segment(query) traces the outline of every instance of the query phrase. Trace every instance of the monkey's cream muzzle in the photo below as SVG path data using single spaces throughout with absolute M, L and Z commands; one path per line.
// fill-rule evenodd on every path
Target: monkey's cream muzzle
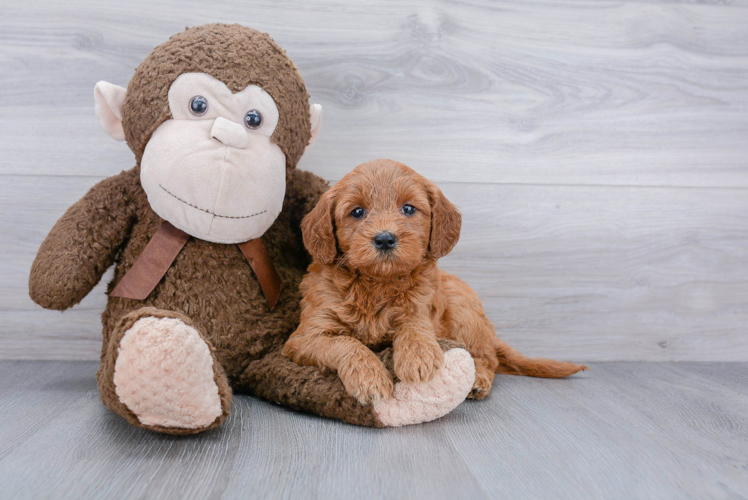
M 141 162 L 141 182 L 153 210 L 161 217 L 194 237 L 218 243 L 238 243 L 260 237 L 274 222 L 281 210 L 285 193 L 285 156 L 280 148 L 269 140 L 278 122 L 278 111 L 272 98 L 259 87 L 250 86 L 235 95 L 221 82 L 207 74 L 190 73 L 179 76 L 169 90 L 169 103 L 173 118 L 161 124 L 153 134 L 146 147 Z M 249 110 L 258 111 L 262 117 L 261 126 L 252 129 L 243 124 L 244 117 Z M 206 111 L 198 116 L 190 110 L 191 101 L 197 95 L 208 102 Z
M 245 135 L 242 142 L 238 134 L 220 134 L 221 140 L 211 136 L 216 125 L 207 120 L 191 121 L 169 120 L 161 125 L 154 133 L 145 150 L 141 163 L 141 182 L 153 210 L 161 217 L 194 237 L 218 243 L 237 243 L 260 237 L 270 227 L 281 211 L 285 192 L 285 157 L 277 146 L 266 137 Z M 239 148 L 228 144 L 244 143 L 245 147 Z

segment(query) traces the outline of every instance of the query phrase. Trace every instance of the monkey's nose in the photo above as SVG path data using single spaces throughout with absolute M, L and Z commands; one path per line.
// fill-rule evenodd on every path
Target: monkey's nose
M 242 149 L 246 148 L 248 142 L 247 133 L 244 127 L 241 125 L 232 121 L 222 117 L 215 118 L 215 120 L 209 136 L 215 139 L 227 146 Z
M 381 251 L 389 251 L 393 249 L 396 245 L 397 241 L 397 237 L 389 231 L 385 231 L 377 234 L 373 239 L 374 244 L 377 249 Z

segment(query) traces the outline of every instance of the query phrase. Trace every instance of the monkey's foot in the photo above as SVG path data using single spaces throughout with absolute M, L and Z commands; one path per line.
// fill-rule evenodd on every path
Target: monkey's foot
M 181 429 L 197 432 L 208 427 L 222 417 L 223 411 L 216 376 L 225 377 L 222 370 L 214 371 L 214 360 L 209 346 L 196 329 L 177 318 L 145 316 L 137 320 L 124 334 L 119 345 L 113 380 L 117 397 L 136 417 L 143 426 L 166 432 Z
M 374 410 L 382 424 L 389 427 L 393 427 L 426 422 L 439 418 L 450 412 L 466 399 L 471 390 L 475 380 L 475 366 L 472 357 L 465 349 L 456 348 L 445 352 L 443 365 L 436 373 L 433 379 L 427 382 L 413 383 L 398 382 L 395 386 L 392 398 L 374 403 Z

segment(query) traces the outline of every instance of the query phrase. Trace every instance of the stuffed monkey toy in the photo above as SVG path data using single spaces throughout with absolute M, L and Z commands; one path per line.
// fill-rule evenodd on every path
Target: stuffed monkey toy
M 135 156 L 136 167 L 99 182 L 61 217 L 40 247 L 30 273 L 29 289 L 33 301 L 48 309 L 66 310 L 86 296 L 112 264 L 116 267 L 103 317 L 103 342 L 98 381 L 102 402 L 134 425 L 164 433 L 191 435 L 220 425 L 229 414 L 232 391 L 247 392 L 292 408 L 361 425 L 378 427 L 408 424 L 437 418 L 458 405 L 471 386 L 474 373 L 445 366 L 432 383 L 443 389 L 435 399 L 433 386 L 421 396 L 417 389 L 402 390 L 400 398 L 363 406 L 347 393 L 336 374 L 298 365 L 281 355 L 281 347 L 299 323 L 299 284 L 310 258 L 303 246 L 300 223 L 328 186 L 321 178 L 295 168 L 306 147 L 318 137 L 322 107 L 309 104 L 309 95 L 294 63 L 268 35 L 237 25 L 212 24 L 185 30 L 158 47 L 138 67 L 127 89 L 100 81 L 94 91 L 96 115 L 105 131 L 116 140 L 125 140 Z

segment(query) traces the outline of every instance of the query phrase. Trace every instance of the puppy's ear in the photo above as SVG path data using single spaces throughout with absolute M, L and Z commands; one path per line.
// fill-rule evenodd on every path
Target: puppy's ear
M 310 213 L 305 216 L 301 223 L 304 245 L 315 261 L 324 264 L 331 264 L 337 255 L 337 245 L 334 230 L 333 211 L 334 213 L 335 199 L 334 188 L 324 193 L 315 207 Z
M 461 215 L 457 207 L 448 200 L 437 186 L 429 181 L 426 181 L 426 189 L 429 196 L 431 207 L 431 233 L 429 247 L 430 253 L 437 259 L 447 255 L 453 248 L 459 239 L 461 227 Z

